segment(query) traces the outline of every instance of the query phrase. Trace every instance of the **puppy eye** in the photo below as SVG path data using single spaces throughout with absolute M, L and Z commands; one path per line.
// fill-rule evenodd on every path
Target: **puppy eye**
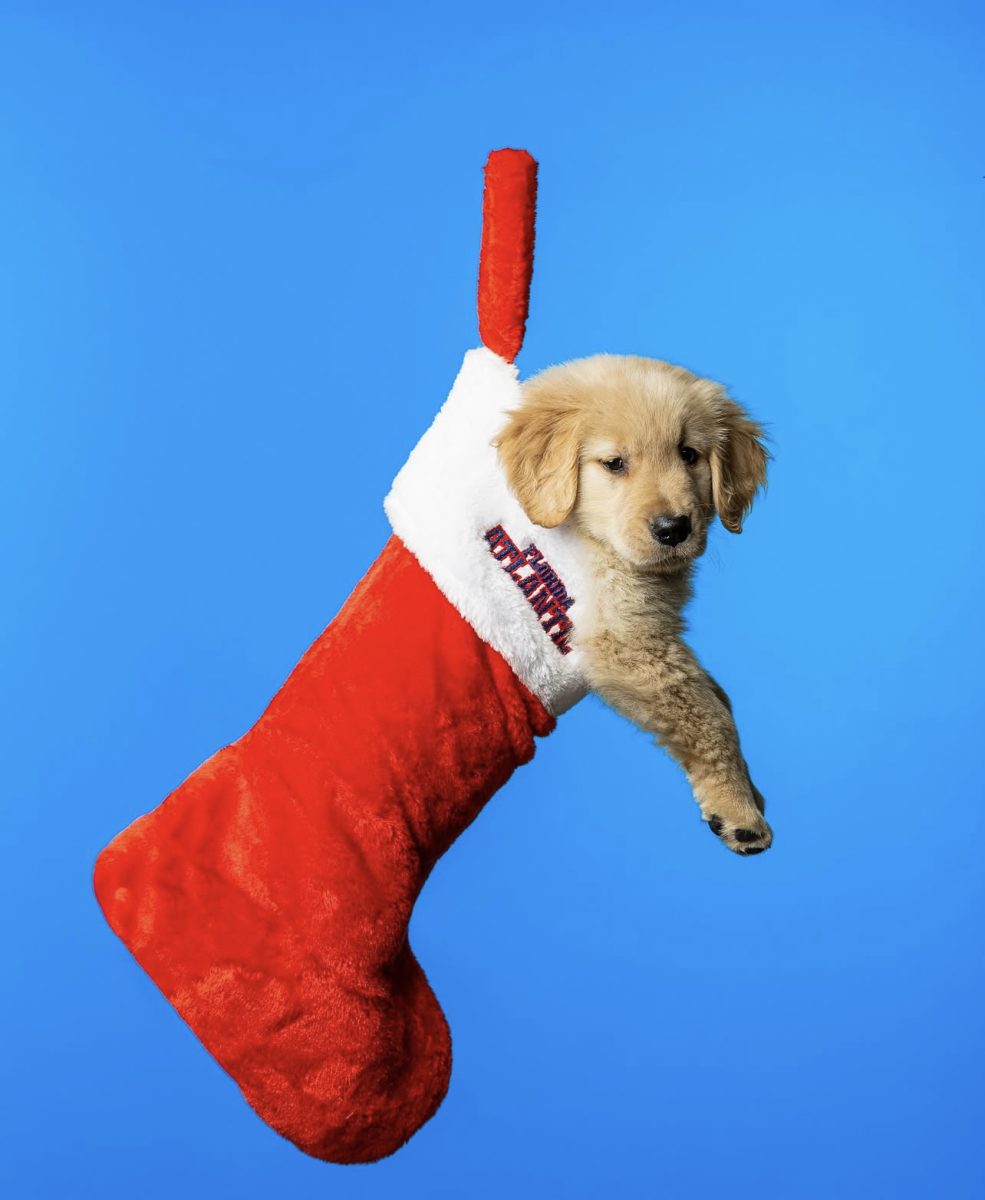
M 680 456 L 687 465 L 692 465 L 697 461 L 699 456 L 697 451 L 688 446 L 682 446 L 680 449 Z
M 616 474 L 623 472 L 625 468 L 625 463 L 623 458 L 619 457 L 614 457 L 606 460 L 602 460 L 602 464 L 605 469 L 611 473 Z

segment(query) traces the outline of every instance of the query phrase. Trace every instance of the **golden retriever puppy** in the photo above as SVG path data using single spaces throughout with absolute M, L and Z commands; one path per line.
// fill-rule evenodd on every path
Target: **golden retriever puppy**
M 682 610 L 691 595 L 693 564 L 705 549 L 708 527 L 716 514 L 727 529 L 737 533 L 758 489 L 765 484 L 767 458 L 762 428 L 715 382 L 660 360 L 602 354 L 547 369 L 522 384 L 522 401 L 495 442 L 511 488 L 532 521 L 549 528 L 567 521 L 583 543 L 595 588 L 590 624 L 576 631 L 591 689 L 666 747 L 685 770 L 704 819 L 728 848 L 744 856 L 769 848 L 773 834 L 763 815 L 764 801 L 749 777 L 727 695 L 702 667 L 684 641 Z

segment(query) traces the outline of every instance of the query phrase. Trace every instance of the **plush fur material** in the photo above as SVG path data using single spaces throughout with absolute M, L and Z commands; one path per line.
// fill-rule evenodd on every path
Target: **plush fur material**
M 338 1162 L 372 1161 L 393 1152 L 433 1114 L 446 1092 L 450 1069 L 450 1040 L 444 1016 L 406 940 L 414 900 L 434 864 L 514 770 L 534 754 L 534 737 L 550 733 L 555 719 L 498 652 L 476 634 L 395 535 L 381 556 L 248 733 L 204 763 L 154 811 L 138 819 L 101 853 L 95 869 L 95 892 L 108 922 L 264 1120 L 310 1155 Z
M 510 365 L 522 341 L 530 280 L 536 164 L 525 151 L 494 151 L 487 165 L 478 319 L 487 348 L 469 352 L 452 394 L 396 481 L 386 503 L 395 534 L 333 622 L 313 644 L 253 729 L 202 765 L 158 807 L 125 829 L 100 855 L 95 869 L 95 893 L 109 923 L 264 1120 L 310 1155 L 342 1163 L 372 1161 L 395 1151 L 435 1112 L 447 1089 L 451 1057 L 447 1023 L 406 938 L 414 901 L 435 862 L 550 730 L 558 714 L 586 693 L 574 630 L 589 601 L 576 547 L 563 531 L 533 527 L 507 488 L 492 442 L 519 397 L 516 369 Z

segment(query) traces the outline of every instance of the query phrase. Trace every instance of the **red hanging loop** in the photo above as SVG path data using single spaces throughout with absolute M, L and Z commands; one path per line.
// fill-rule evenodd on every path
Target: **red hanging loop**
M 528 311 L 533 262 L 538 164 L 526 150 L 502 149 L 490 153 L 484 169 L 483 220 L 478 286 L 478 313 L 480 337 L 484 345 L 511 363 L 515 359 L 522 345 Z

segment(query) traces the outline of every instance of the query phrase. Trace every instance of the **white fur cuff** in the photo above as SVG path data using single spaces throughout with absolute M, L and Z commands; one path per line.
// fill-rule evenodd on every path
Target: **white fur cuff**
M 588 580 L 576 537 L 563 526 L 550 530 L 532 523 L 508 488 L 492 440 L 501 429 L 507 413 L 521 402 L 517 368 L 485 347 L 468 351 L 449 397 L 395 479 L 384 506 L 394 531 L 430 574 L 439 588 L 482 638 L 507 660 L 517 675 L 553 715 L 559 715 L 583 697 L 587 690 L 582 671 L 583 656 L 577 645 L 578 626 L 590 602 Z

